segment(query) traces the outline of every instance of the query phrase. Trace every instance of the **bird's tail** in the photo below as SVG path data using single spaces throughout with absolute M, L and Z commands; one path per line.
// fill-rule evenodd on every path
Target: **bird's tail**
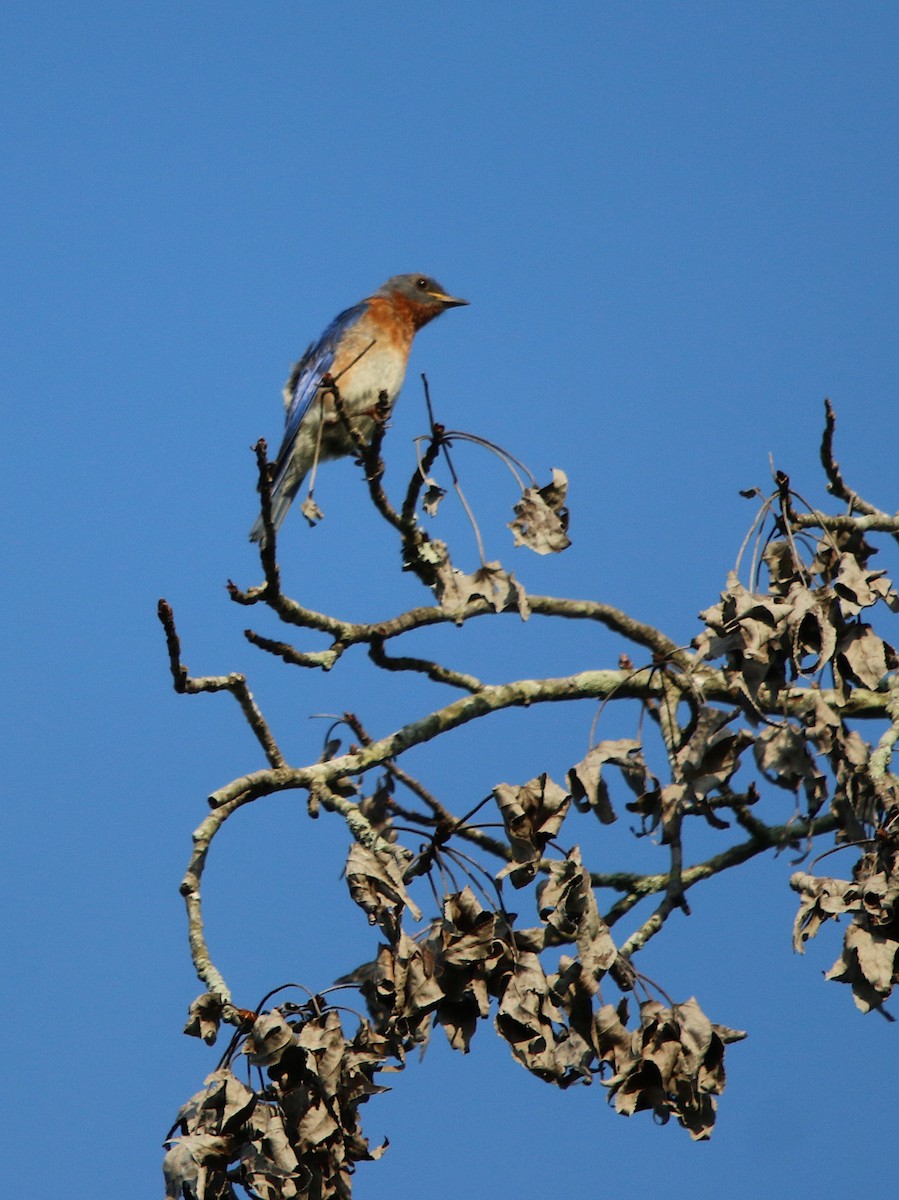
M 279 529 L 303 480 L 303 475 L 295 480 L 291 480 L 289 488 L 282 486 L 286 479 L 276 480 L 272 493 L 272 522 L 275 532 Z M 265 533 L 261 513 L 253 525 L 249 535 L 249 541 L 265 546 Z

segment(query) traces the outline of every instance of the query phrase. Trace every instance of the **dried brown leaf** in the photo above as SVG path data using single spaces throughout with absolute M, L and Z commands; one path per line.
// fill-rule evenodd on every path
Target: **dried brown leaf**
M 495 1027 L 509 1044 L 513 1054 L 530 1071 L 546 1081 L 565 1087 L 579 1079 L 589 1078 L 589 1063 L 593 1056 L 593 1049 L 564 1027 L 562 1015 L 552 1000 L 549 984 L 537 955 L 522 951 L 504 974 Z
M 163 1169 L 166 1186 L 166 1200 L 180 1200 L 185 1193 L 195 1196 L 197 1200 L 206 1200 L 210 1174 L 221 1170 L 222 1164 L 227 1163 L 231 1153 L 231 1142 L 229 1138 L 199 1133 L 172 1139 L 167 1143 L 170 1147 L 163 1160 Z
M 442 1025 L 453 1048 L 467 1053 L 478 1022 L 490 1013 L 489 987 L 492 974 L 505 967 L 515 954 L 511 941 L 512 935 L 505 919 L 498 913 L 483 908 L 470 887 L 444 898 L 443 920 L 435 923 L 433 935 L 426 944 L 433 954 L 443 996 L 435 1011 L 435 1020 Z
M 450 561 L 447 559 L 437 565 L 435 572 L 434 592 L 441 608 L 460 622 L 468 602 L 470 591 L 468 584 L 468 576 L 454 567 Z
M 860 968 L 868 982 L 876 991 L 884 996 L 888 996 L 896 980 L 896 957 L 899 946 L 897 939 L 854 923 L 846 931 L 846 947 L 854 950 Z
M 311 527 L 324 519 L 324 514 L 310 493 L 305 497 L 300 506 L 300 511 Z
M 790 588 L 801 576 L 801 565 L 797 563 L 791 541 L 775 540 L 768 543 L 763 552 L 762 557 L 768 572 L 769 582 L 769 590 L 776 595 L 786 595 Z
M 222 1014 L 223 1004 L 222 997 L 214 993 L 206 992 L 193 1001 L 189 1010 L 189 1019 L 184 1028 L 183 1032 L 187 1035 L 202 1038 L 207 1044 L 212 1045 L 216 1040 Z
M 810 754 L 804 731 L 794 724 L 788 722 L 781 726 L 768 726 L 756 739 L 754 752 L 758 768 L 770 782 L 795 793 L 802 784 L 807 797 L 810 813 L 815 814 L 826 796 L 827 788 L 826 778 Z
M 342 1085 L 343 1061 L 347 1046 L 339 1014 L 333 1010 L 327 1010 L 321 1017 L 304 1022 L 297 1035 L 297 1042 L 306 1054 L 306 1070 L 313 1070 L 318 1078 L 320 1090 L 325 1097 L 332 1098 L 337 1095 Z
M 835 744 L 841 740 L 843 729 L 842 719 L 833 707 L 826 703 L 818 690 L 811 689 L 804 698 L 805 708 L 803 713 L 807 737 L 821 754 L 829 754 L 833 749 Z
M 647 770 L 643 757 L 642 745 L 635 739 L 603 740 L 590 750 L 585 758 L 570 768 L 567 774 L 567 782 L 576 807 L 583 812 L 592 810 L 603 824 L 610 824 L 617 819 L 612 806 L 608 786 L 602 774 L 604 766 L 608 764 L 619 769 L 625 781 L 637 796 L 658 782 Z
M 454 567 L 447 557 L 436 566 L 434 592 L 442 609 L 460 620 L 471 601 L 485 600 L 498 612 L 517 610 L 524 621 L 531 615 L 526 591 L 520 583 L 496 561 L 487 563 L 471 574 L 467 574 Z
M 793 925 L 793 947 L 799 953 L 804 953 L 805 943 L 816 935 L 823 923 L 848 911 L 858 911 L 860 900 L 857 886 L 848 881 L 816 876 L 802 872 L 794 872 L 789 883 L 803 897 Z
M 865 928 L 854 921 L 846 930 L 841 956 L 829 971 L 825 973 L 825 978 L 851 985 L 856 1006 L 864 1013 L 879 1007 L 890 994 L 897 979 L 897 952 L 899 948 L 899 941 L 882 933 Z
M 243 1053 L 247 1055 L 251 1063 L 260 1066 L 268 1066 L 277 1064 L 287 1050 L 297 1045 L 297 1039 L 292 1029 L 278 1009 L 273 1009 L 269 1012 L 262 1013 L 255 1021 L 243 1047 Z
M 419 945 L 402 931 L 396 945 L 380 945 L 374 973 L 360 987 L 380 1031 L 394 1031 L 403 1046 L 422 1044 L 428 1040 L 431 1016 L 445 994 L 436 978 L 434 953 L 429 945 Z
M 493 790 L 507 833 L 514 861 L 500 872 L 498 878 L 509 874 L 514 887 L 523 887 L 533 879 L 544 848 L 558 834 L 570 804 L 570 796 L 544 773 L 523 785 L 498 784 Z
M 393 853 L 373 851 L 357 842 L 353 842 L 348 853 L 345 872 L 347 884 L 353 901 L 365 911 L 371 925 L 387 921 L 391 928 L 398 919 L 403 906 L 407 908 L 416 920 L 420 919 L 421 913 L 406 891 L 402 869 Z
M 733 710 L 727 711 L 703 706 L 698 713 L 691 736 L 678 753 L 677 757 L 683 779 L 688 782 L 693 795 L 704 798 L 711 792 L 726 785 L 739 767 L 741 754 L 754 739 L 746 729 L 731 729 L 727 726 L 736 714 Z
M 871 627 L 862 623 L 856 623 L 845 630 L 839 641 L 837 651 L 842 674 L 865 688 L 876 689 L 886 674 L 898 664 L 894 648 L 877 636 Z
M 497 560 L 484 565 L 466 578 L 470 589 L 467 602 L 473 599 L 483 598 L 498 612 L 516 609 L 524 621 L 531 615 L 526 590 L 515 578 L 513 574 L 506 571 Z
M 854 553 L 842 553 L 839 560 L 839 568 L 833 587 L 839 599 L 841 610 L 846 617 L 855 617 L 864 608 L 873 606 L 882 598 L 895 613 L 899 607 L 899 599 L 884 571 L 869 571 Z
M 870 925 L 877 927 L 892 925 L 899 915 L 899 876 L 895 870 L 888 875 L 885 871 L 875 871 L 870 874 L 859 875 L 862 906 Z
M 256 1103 L 255 1093 L 240 1081 L 226 1068 L 221 1068 L 208 1076 L 204 1083 L 204 1087 L 187 1101 L 179 1111 L 176 1125 L 184 1134 L 197 1133 L 219 1135 L 230 1134 L 246 1119 Z
M 425 512 L 431 517 L 435 516 L 440 503 L 446 494 L 445 489 L 440 486 L 432 478 L 428 477 L 424 479 L 425 489 L 422 501 L 422 506 Z
M 600 1057 L 602 1061 L 611 1063 L 616 1073 L 633 1057 L 632 1035 L 626 1026 L 628 1019 L 628 1006 L 626 998 L 622 998 L 617 1007 L 610 1004 L 603 1005 L 595 1015 L 595 1039 Z
M 661 1123 L 673 1115 L 696 1141 L 710 1137 L 716 1114 L 715 1096 L 725 1088 L 724 1045 L 745 1036 L 742 1032 L 710 1023 L 696 1001 L 692 999 L 668 1009 L 656 1001 L 647 1001 L 640 1007 L 640 1027 L 628 1039 L 622 1016 L 606 1005 L 596 1017 L 601 1057 L 613 1065 L 616 1073 L 605 1082 L 617 1111 L 625 1115 L 650 1108 Z
M 684 1070 L 691 1075 L 696 1075 L 707 1059 L 713 1036 L 713 1026 L 701 1009 L 694 996 L 685 1002 L 674 1005 L 672 1010 L 679 1022 L 679 1037 Z
M 521 498 L 513 508 L 517 518 L 509 523 L 516 545 L 525 545 L 540 555 L 561 552 L 571 544 L 567 534 L 569 513 L 565 505 L 568 483 L 566 473 L 554 468 L 552 472 L 552 482 L 542 488 L 530 487 L 525 489 Z
M 693 641 L 699 656 L 713 659 L 726 654 L 730 669 L 741 673 L 747 688 L 753 696 L 763 684 L 779 688 L 785 677 L 785 666 L 789 658 L 788 622 L 792 606 L 784 598 L 748 592 L 733 571 L 727 577 L 727 588 L 721 595 L 721 602 L 699 614 L 708 629 Z
M 563 861 L 552 863 L 548 879 L 537 886 L 537 894 L 540 917 L 565 941 L 574 941 L 577 945 L 584 984 L 590 994 L 595 994 L 599 981 L 616 960 L 618 951 L 607 926 L 599 914 L 589 874 L 582 865 L 579 848 L 574 847 Z
M 286 1129 L 283 1115 L 271 1104 L 261 1103 L 256 1108 L 245 1132 L 245 1140 L 241 1148 L 241 1161 L 245 1180 L 254 1193 L 267 1200 L 289 1200 L 298 1194 L 295 1178 L 299 1173 L 299 1161 Z
M 336 1117 L 324 1099 L 318 1099 L 307 1107 L 299 1122 L 297 1130 L 297 1143 L 303 1151 L 313 1148 L 330 1139 L 339 1131 L 340 1127 Z
M 791 652 L 795 670 L 812 674 L 832 659 L 836 646 L 838 625 L 833 598 L 829 591 L 820 589 L 811 590 L 802 583 L 796 583 L 791 587 L 788 597 L 789 608 L 787 623 L 791 641 Z M 810 655 L 815 659 L 812 663 L 804 662 Z

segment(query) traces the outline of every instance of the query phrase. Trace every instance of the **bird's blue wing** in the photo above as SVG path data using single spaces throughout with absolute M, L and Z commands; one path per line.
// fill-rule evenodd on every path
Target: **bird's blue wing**
M 285 464 L 291 453 L 297 433 L 315 397 L 318 386 L 322 378 L 332 367 L 342 335 L 367 311 L 367 301 L 363 301 L 339 314 L 326 329 L 318 341 L 309 347 L 294 369 L 285 390 L 287 404 L 284 436 L 278 459 L 279 468 Z

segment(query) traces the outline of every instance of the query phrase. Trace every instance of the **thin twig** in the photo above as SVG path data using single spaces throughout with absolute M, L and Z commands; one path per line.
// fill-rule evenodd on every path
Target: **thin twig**
M 874 522 L 861 527 L 854 521 L 850 528 L 877 529 L 892 533 L 895 539 L 899 542 L 899 513 L 892 517 L 864 499 L 846 484 L 834 454 L 834 437 L 836 422 L 835 411 L 829 399 L 825 399 L 825 425 L 820 448 L 820 459 L 828 480 L 827 488 L 828 492 L 847 503 L 851 512 L 860 512 Z M 835 523 L 840 518 L 827 518 L 827 527 L 833 529 L 844 527 Z
M 420 458 L 415 472 L 411 476 L 401 510 L 401 516 L 404 526 L 411 528 L 415 523 L 415 509 L 424 483 L 439 455 L 443 436 L 443 427 L 439 425 L 432 425 L 431 435 L 426 451 Z
M 247 628 L 243 634 L 250 643 L 292 665 L 330 670 L 341 655 L 343 648 L 339 642 L 335 642 L 329 649 L 317 652 L 302 652 L 285 642 L 266 638 Z
M 474 676 L 453 670 L 434 661 L 408 656 L 388 656 L 385 651 L 383 638 L 374 637 L 369 644 L 369 656 L 374 663 L 383 669 L 394 672 L 411 671 L 422 673 L 433 681 L 456 687 L 471 693 L 475 693 L 483 689 L 484 684 Z
M 449 451 L 449 446 L 445 434 L 440 441 L 440 448 L 449 470 L 453 486 L 471 525 L 475 536 L 480 561 L 482 566 L 486 565 L 486 558 L 480 530 L 473 512 L 464 494 Z M 428 382 L 426 376 L 422 375 L 427 407 L 433 433 L 435 426 Z
M 336 380 L 326 375 L 322 383 L 326 388 L 326 393 L 332 396 L 338 418 L 351 441 L 357 456 L 365 468 L 366 478 L 371 498 L 377 510 L 385 520 L 395 528 L 401 528 L 401 519 L 392 506 L 381 483 L 385 470 L 385 466 L 380 454 L 389 411 L 386 392 L 380 392 L 377 408 L 371 415 L 373 426 L 371 438 L 366 439 L 355 425 L 338 388 Z
M 181 650 L 172 608 L 165 599 L 159 599 L 157 612 L 165 632 L 174 687 L 179 694 L 194 694 L 204 692 L 229 691 L 237 701 L 249 725 L 260 744 L 271 767 L 280 768 L 285 765 L 285 761 L 270 729 L 248 688 L 245 675 L 235 672 L 222 676 L 192 677 L 181 660 Z
M 771 849 L 778 849 L 804 837 L 812 837 L 835 830 L 839 824 L 837 818 L 830 814 L 810 820 L 806 819 L 777 826 L 764 826 L 765 833 L 753 835 L 745 841 L 734 845 L 702 862 L 681 871 L 681 884 L 685 892 L 699 883 Z M 666 890 L 669 885 L 669 873 L 642 876 L 633 890 L 614 904 L 603 917 L 610 928 L 637 904 L 650 895 Z M 645 945 L 663 927 L 664 921 L 660 906 L 622 945 L 619 952 L 626 957 L 630 957 Z
M 275 592 L 280 591 L 280 575 L 276 555 L 277 532 L 272 519 L 272 466 L 267 459 L 267 444 L 265 438 L 260 438 L 254 447 L 257 465 L 257 489 L 260 499 L 263 534 L 259 544 L 260 560 L 266 580 L 266 589 Z

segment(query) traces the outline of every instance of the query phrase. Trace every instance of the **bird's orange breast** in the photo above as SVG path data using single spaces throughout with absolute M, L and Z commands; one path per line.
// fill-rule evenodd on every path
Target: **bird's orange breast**
M 403 298 L 373 297 L 369 302 L 368 320 L 379 330 L 379 336 L 387 340 L 397 349 L 407 354 L 417 328 L 413 313 L 413 305 Z

